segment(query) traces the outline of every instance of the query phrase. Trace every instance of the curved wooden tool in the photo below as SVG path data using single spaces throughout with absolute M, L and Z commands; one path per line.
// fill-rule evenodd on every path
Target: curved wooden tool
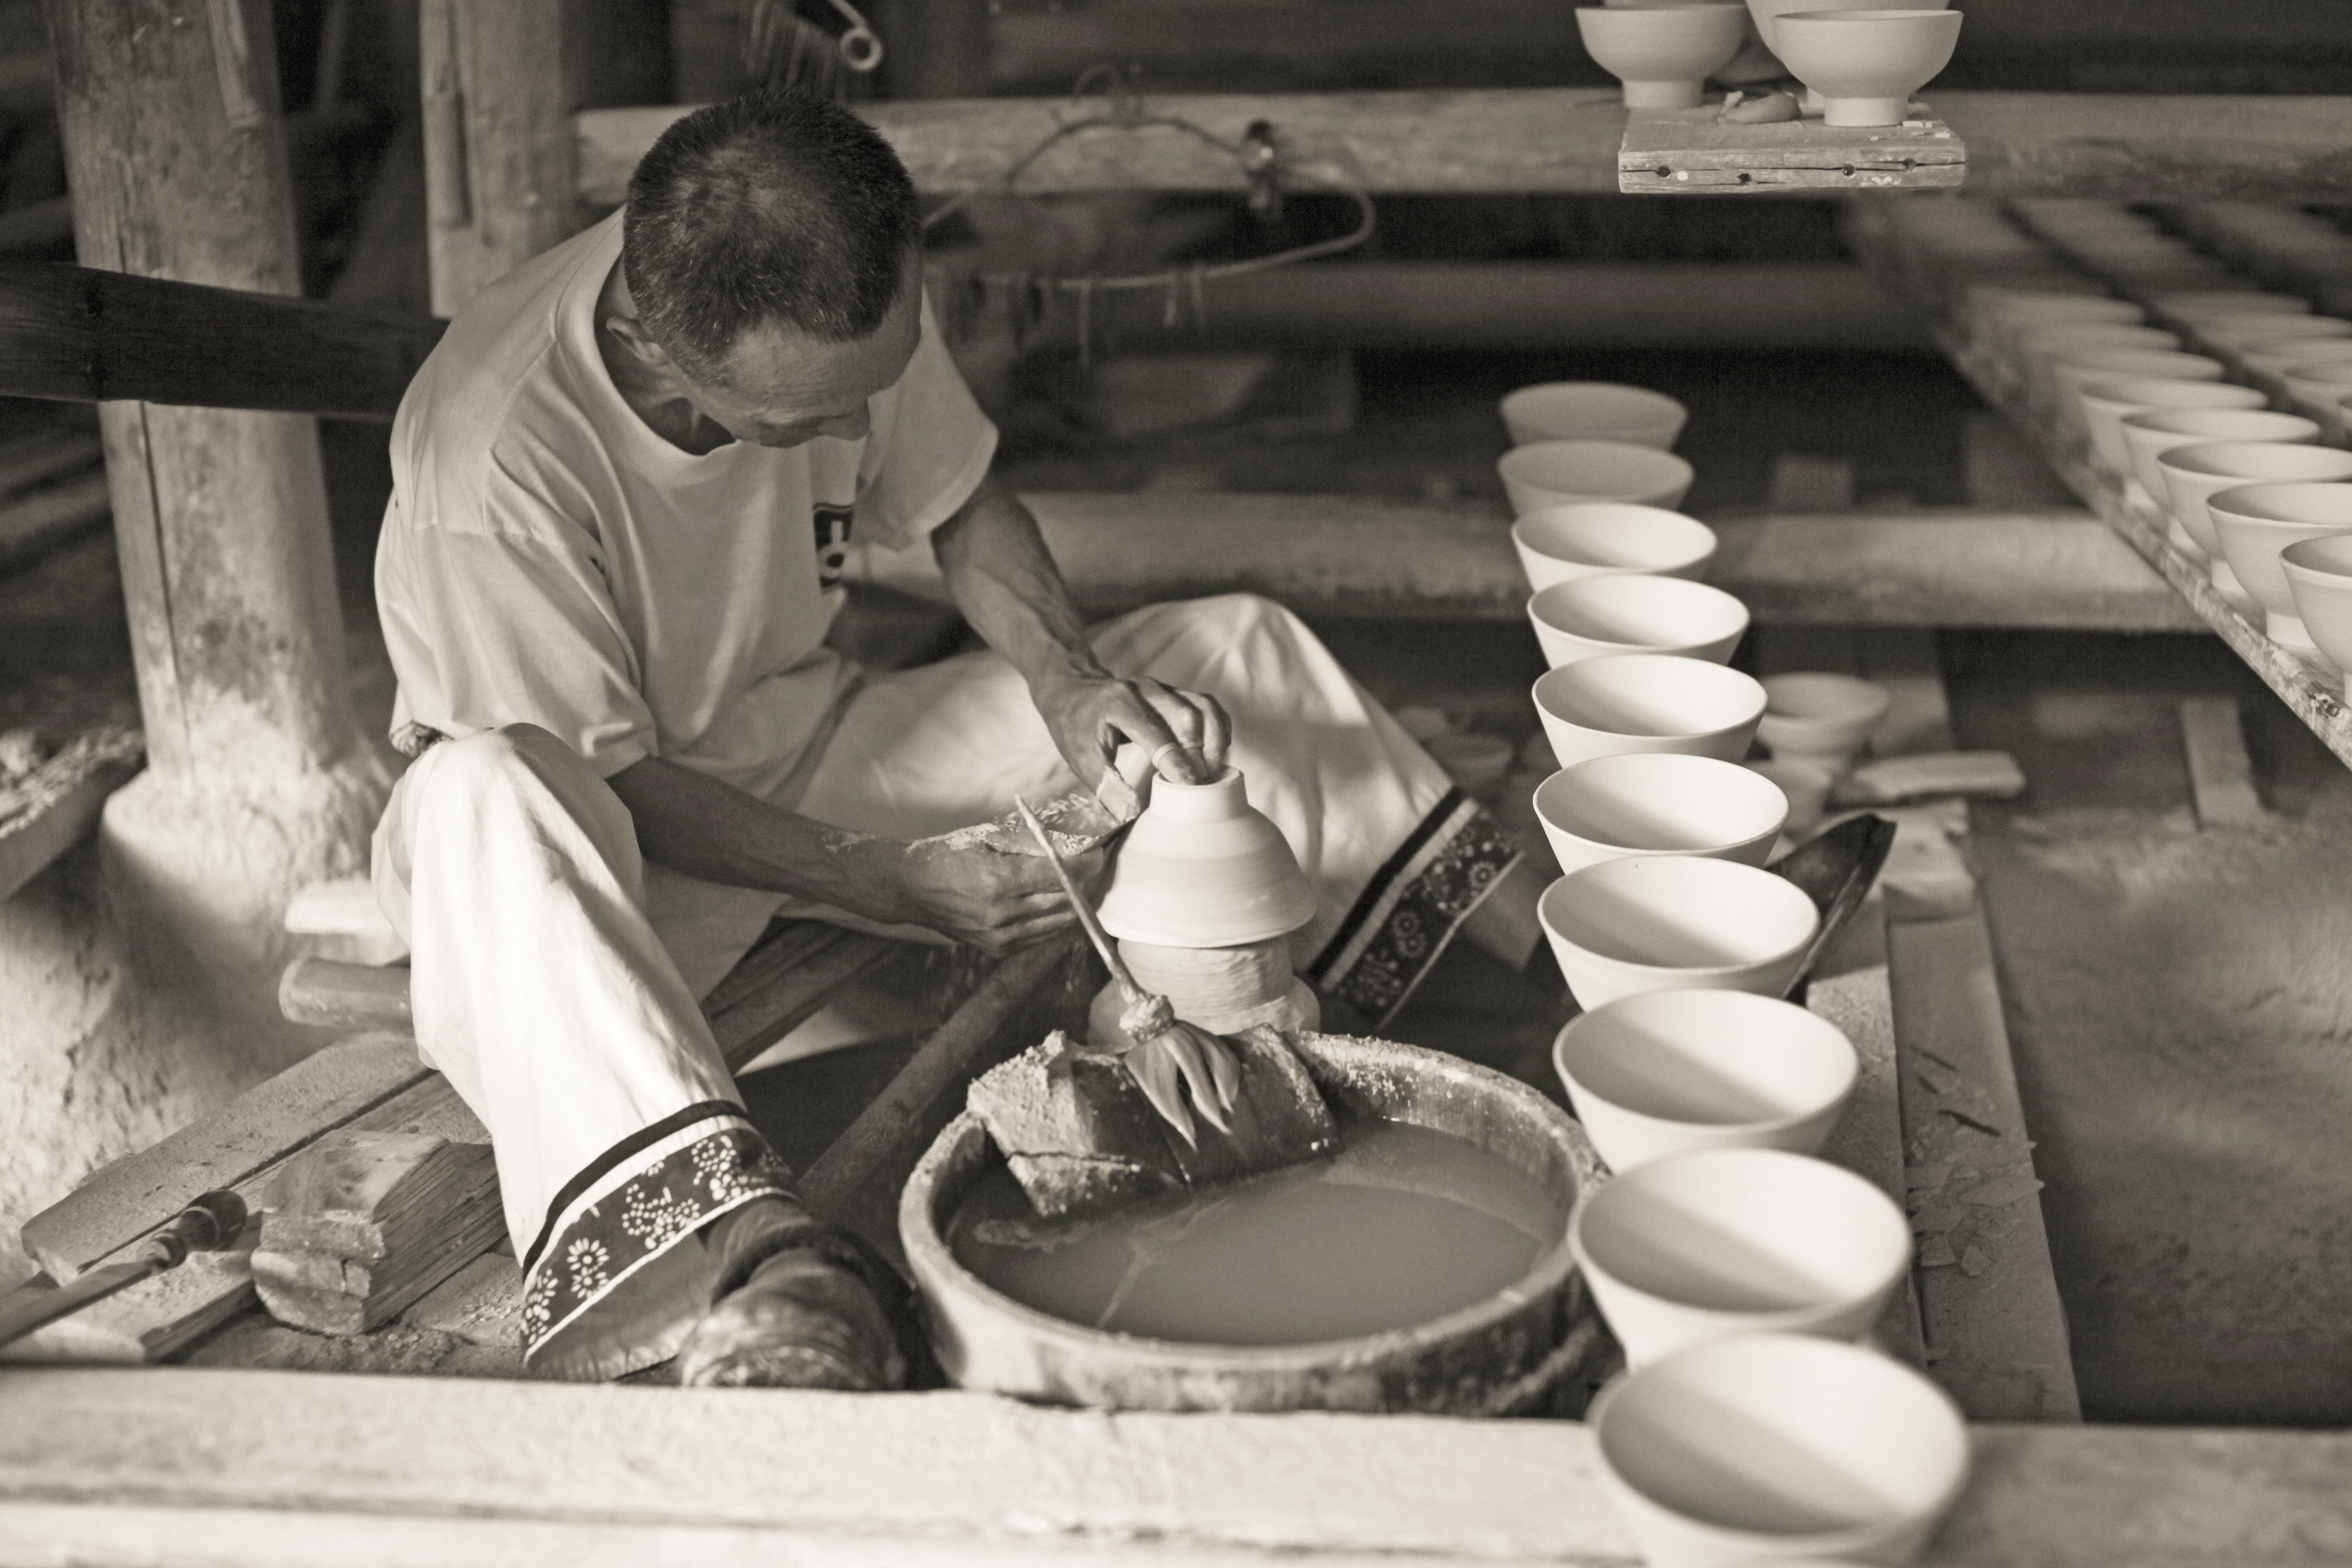
M 64 1286 L 26 1285 L 0 1299 L 0 1345 L 5 1345 L 48 1323 L 153 1275 L 177 1266 L 193 1250 L 223 1250 L 234 1246 L 246 1228 L 247 1213 L 244 1201 L 234 1192 L 220 1190 L 200 1194 L 185 1210 L 154 1232 L 138 1250 L 121 1262 L 89 1270 Z
M 1862 905 L 1890 853 L 1896 837 L 1895 823 L 1874 814 L 1863 814 L 1840 823 L 1789 853 L 1768 869 L 1793 883 L 1811 897 L 1821 914 L 1820 925 L 1785 995 L 1792 999 L 1800 996 L 1818 964 L 1833 946 Z

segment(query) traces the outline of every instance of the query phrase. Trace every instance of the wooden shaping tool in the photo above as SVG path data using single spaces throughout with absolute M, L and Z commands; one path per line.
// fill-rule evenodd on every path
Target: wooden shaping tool
M 179 1265 L 192 1251 L 217 1251 L 233 1246 L 246 1228 L 248 1214 L 244 1201 L 234 1192 L 214 1191 L 198 1195 L 190 1207 L 146 1239 L 130 1257 L 84 1272 L 64 1285 L 26 1285 L 0 1299 L 0 1345 L 6 1344 L 81 1308 Z

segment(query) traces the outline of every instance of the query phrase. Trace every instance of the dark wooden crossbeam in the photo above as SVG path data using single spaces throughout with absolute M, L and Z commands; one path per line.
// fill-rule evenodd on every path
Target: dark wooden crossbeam
M 408 383 L 445 328 L 438 320 L 384 316 L 298 298 L 152 278 L 61 264 L 0 261 L 0 394 L 77 402 L 131 400 L 165 404 L 281 412 L 390 421 Z

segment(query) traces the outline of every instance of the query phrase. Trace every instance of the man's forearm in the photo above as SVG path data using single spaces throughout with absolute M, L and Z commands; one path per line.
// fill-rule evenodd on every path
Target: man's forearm
M 794 895 L 880 919 L 898 918 L 884 861 L 904 845 L 843 831 L 788 811 L 679 764 L 649 758 L 611 777 L 608 782 L 634 818 L 641 853 L 648 861 L 706 881 Z
M 1013 492 L 992 475 L 986 478 L 962 510 L 932 535 L 933 549 L 951 596 L 970 624 L 1034 688 L 1058 678 L 1103 676 L 1068 591 L 1031 513 Z

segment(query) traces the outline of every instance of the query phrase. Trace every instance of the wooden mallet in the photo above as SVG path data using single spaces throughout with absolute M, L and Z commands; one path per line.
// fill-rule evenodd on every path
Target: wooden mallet
M 137 1249 L 122 1260 L 91 1268 L 63 1286 L 31 1284 L 22 1286 L 0 1299 L 0 1345 L 5 1345 L 87 1305 L 180 1264 L 191 1251 L 226 1249 L 234 1245 L 247 1226 L 247 1211 L 244 1200 L 233 1191 L 216 1190 L 199 1195 L 185 1210 L 146 1238 Z

